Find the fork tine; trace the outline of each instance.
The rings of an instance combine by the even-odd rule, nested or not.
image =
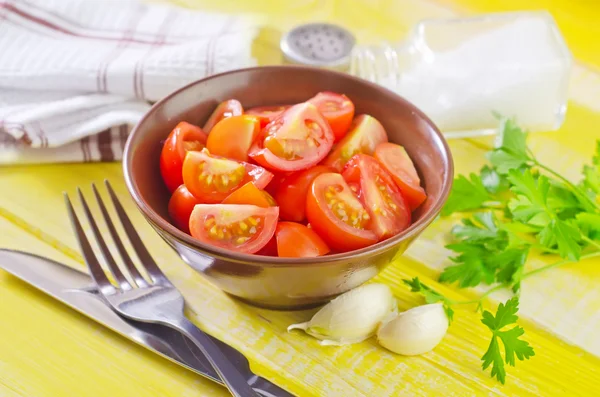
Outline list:
[[[92,184],[92,189],[103,216],[106,224],[124,263],[131,276],[139,287],[146,287],[148,284],[136,267],[131,259],[120,238],[100,195],[94,184]]]
[[[71,202],[67,193],[64,193],[65,202],[72,227],[87,266],[93,279],[96,283],[103,294],[112,294],[117,291],[110,282],[97,259],[81,225],[78,219]]]
[[[92,229],[93,234],[110,271],[119,285],[125,290],[133,288],[132,287],[121,271],[116,263],[101,234],[93,217],[89,207],[80,189],[77,187],[77,192],[85,214]]]
[[[140,260],[143,267],[145,267],[153,281],[156,282],[161,281],[170,283],[164,274],[157,265],[147,250],[131,222],[110,184],[108,180],[104,180],[105,184],[121,222],[129,239]]]

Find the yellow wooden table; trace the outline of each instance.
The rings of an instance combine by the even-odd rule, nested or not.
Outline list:
[[[141,218],[129,199],[125,204],[155,256],[188,299],[191,309],[190,314],[203,328],[244,352],[251,359],[253,370],[302,397],[317,396],[555,396],[598,395],[600,388],[600,344],[597,337],[600,326],[600,261],[589,261],[563,267],[525,281],[520,312],[528,341],[535,347],[537,356],[508,370],[507,384],[502,387],[481,370],[479,358],[487,347],[488,335],[475,312],[460,310],[443,343],[434,351],[419,357],[408,358],[388,354],[371,341],[345,347],[319,347],[312,338],[284,332],[287,325],[307,319],[312,312],[278,312],[256,309],[230,299],[183,264]],[[227,396],[225,390],[125,340],[0,271],[0,397],[113,396]],[[549,164],[576,178],[583,161],[590,159],[595,139],[600,138],[600,77],[595,72],[600,65],[600,3],[587,0],[442,0],[434,1],[414,0],[252,0],[177,0],[181,5],[227,11],[259,12],[268,16],[254,50],[261,64],[279,63],[278,40],[281,32],[300,22],[323,20],[341,23],[352,29],[363,43],[381,39],[398,40],[421,18],[492,11],[546,8],[553,13],[578,62],[573,74],[568,115],[564,125],[559,132],[537,134],[529,140],[537,155]],[[79,267],[83,266],[63,206],[61,191],[74,192],[76,186],[85,186],[109,177],[121,197],[128,198],[123,182],[120,163],[0,167],[0,246],[23,249]],[[404,308],[421,302],[397,282],[402,278],[418,276],[451,297],[465,295],[433,281],[447,261],[443,238],[450,221],[437,222],[407,253],[404,260],[389,266],[377,279],[391,285]],[[488,141],[482,140],[451,141],[458,173],[478,169]],[[544,261],[535,258],[527,266],[539,266]]]

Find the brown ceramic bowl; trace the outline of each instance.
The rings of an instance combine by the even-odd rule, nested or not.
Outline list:
[[[141,212],[162,238],[178,252],[182,259],[224,291],[250,303],[265,307],[283,309],[301,308],[322,303],[371,279],[393,259],[404,252],[412,241],[433,221],[447,199],[453,178],[453,165],[449,148],[435,125],[416,107],[391,91],[350,75],[321,69],[293,66],[271,66],[237,70],[209,77],[183,87],[155,104],[135,128],[127,142],[124,155],[124,174],[128,188]],[[172,225],[167,212],[169,194],[160,177],[159,164],[161,142],[178,122],[185,121],[202,125],[219,102],[232,98],[239,100],[245,108],[268,105],[297,103],[307,100],[320,91],[332,91],[346,94],[356,105],[356,114],[367,113],[378,119],[386,129],[390,141],[403,145],[415,163],[428,197],[425,203],[414,212],[414,223],[401,234],[372,246],[351,252],[315,258],[280,258],[236,253],[201,243]]]

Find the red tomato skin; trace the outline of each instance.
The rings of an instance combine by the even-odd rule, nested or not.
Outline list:
[[[269,106],[255,107],[250,109],[245,112],[246,114],[256,116],[260,120],[261,128],[263,128],[292,105],[272,105],[274,106]]]
[[[411,224],[411,213],[402,195],[391,177],[373,157],[363,154],[357,154],[351,158],[345,167],[342,175],[348,184],[358,184],[358,196],[371,216],[371,228],[381,241],[404,231]],[[386,203],[386,199],[382,194],[381,186],[388,197],[389,204],[396,205],[396,211]],[[389,214],[390,215],[381,215],[381,208]],[[379,186],[373,178],[377,178],[380,182]]]
[[[327,179],[331,174],[338,177],[342,180],[336,183],[345,183],[339,174],[328,173],[319,175],[312,184],[306,200],[306,216],[313,230],[323,239],[330,249],[339,252],[346,252],[370,246],[378,241],[377,237],[372,231],[355,229],[349,226],[340,225],[341,221],[328,215],[329,210],[323,198],[323,185],[328,186]]]
[[[278,172],[290,172],[297,171],[309,168],[317,164],[326,157],[333,145],[334,140],[334,136],[330,126],[314,105],[306,103],[302,103],[293,106],[286,110],[265,127],[252,146],[248,154],[252,159],[260,165],[268,169]],[[268,131],[276,125],[283,123],[281,128],[285,128],[289,124],[295,124],[287,119],[295,117],[302,118],[315,121],[323,131],[323,135],[315,155],[311,158],[289,160],[279,157],[263,146],[267,131]]]
[[[265,246],[255,253],[258,255],[276,257],[278,256],[277,249],[277,241],[275,235],[273,235],[273,236]]]
[[[238,116],[243,114],[243,108],[240,102],[234,99],[230,99],[220,103],[215,109],[206,122],[203,127],[203,130],[209,135],[214,126],[220,121],[225,118],[233,116]]]
[[[183,182],[182,171],[183,163],[186,153],[184,141],[197,141],[204,145],[207,143],[207,136],[201,128],[186,122],[180,122],[171,132],[165,141],[162,148],[159,165],[162,177],[168,189],[172,194]]]
[[[420,179],[412,161],[403,147],[399,145],[391,143],[380,143],[375,150],[375,157],[381,165],[392,177],[406,201],[411,211],[416,209],[426,200],[427,196],[425,191],[420,184]]]
[[[273,198],[265,191],[258,189],[253,182],[248,182],[228,195],[222,202],[222,204],[246,204],[255,205],[259,207],[265,208],[273,206],[277,206],[277,204]]]
[[[191,236],[202,242],[211,245],[237,252],[251,254],[256,253],[266,246],[273,237],[276,229],[278,216],[278,207],[261,208],[251,205],[217,204],[200,204],[195,206],[190,217],[189,227]],[[232,212],[237,212],[241,207],[245,211],[250,211],[252,215],[262,217],[264,226],[258,234],[254,236],[246,243],[241,246],[233,246],[230,242],[211,239],[207,234],[203,227],[207,215],[213,215],[222,210],[226,209]]]
[[[278,257],[313,257],[322,256],[326,254],[330,251],[327,245],[315,231],[301,224],[293,222],[279,222],[277,226],[275,234],[277,245]]]
[[[340,141],[346,134],[351,126],[355,111],[354,103],[345,95],[332,92],[320,92],[315,96],[307,101],[313,103],[319,110],[327,120],[330,125],[335,137],[335,142]],[[329,102],[333,102],[340,106],[340,108],[331,110],[327,110],[325,105]]]
[[[199,162],[205,162],[214,159],[224,159],[220,157],[210,155],[207,150],[202,152],[192,153],[186,156],[183,167],[183,177],[184,183],[190,192],[196,197],[204,203],[213,204],[219,203],[223,200],[235,190],[240,187],[249,182],[253,182],[258,189],[264,189],[274,176],[262,167],[251,164],[227,159],[224,160],[235,162],[244,166],[245,170],[245,175],[237,186],[228,191],[212,191],[208,192],[203,190],[198,186],[199,182],[197,171]]]
[[[378,120],[371,116],[363,114],[358,116],[354,119],[349,131],[343,139],[335,146],[331,152],[325,159],[322,164],[330,166],[341,172],[348,160],[356,154],[360,153],[372,155],[377,145],[383,142],[387,142],[388,138],[384,128]]]
[[[207,148],[211,154],[224,157],[230,159],[247,162],[248,158],[248,151],[260,131],[260,123],[258,118],[250,115],[240,115],[225,118],[218,122],[212,129],[206,143]]]
[[[175,226],[181,230],[189,234],[189,218],[196,204],[201,204],[201,202],[191,194],[183,184],[177,188],[170,198],[168,205],[168,213]]]
[[[306,219],[305,208],[306,198],[313,180],[320,174],[331,172],[336,172],[330,167],[317,165],[306,170],[293,173],[283,179],[274,196],[276,201],[279,205],[280,209],[280,219],[288,221],[302,222]]]

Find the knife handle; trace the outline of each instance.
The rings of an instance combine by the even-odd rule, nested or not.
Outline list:
[[[210,363],[231,392],[234,397],[260,397],[250,386],[237,368],[227,359],[223,353],[206,333],[201,330],[184,316],[181,316],[178,320],[166,321],[163,323],[170,327],[178,330],[188,337],[204,354]]]

